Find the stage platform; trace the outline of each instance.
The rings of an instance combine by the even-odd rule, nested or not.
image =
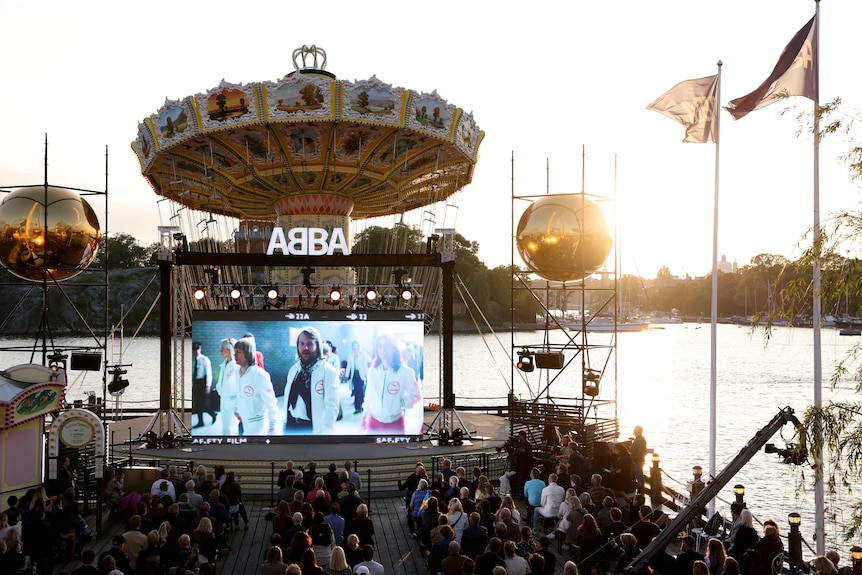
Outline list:
[[[411,473],[416,462],[422,460],[429,472],[439,469],[439,462],[443,457],[452,459],[455,467],[462,465],[471,473],[473,466],[487,467],[488,457],[494,457],[509,437],[509,421],[500,416],[470,412],[457,412],[471,436],[460,445],[438,445],[436,440],[427,439],[405,443],[343,442],[285,443],[250,443],[240,444],[220,443],[196,444],[184,443],[177,447],[150,449],[137,439],[148,427],[152,418],[142,417],[110,423],[109,436],[113,439],[109,454],[112,461],[130,460],[132,465],[160,465],[178,463],[194,466],[204,465],[210,469],[221,463],[243,475],[244,489],[253,492],[269,493],[272,471],[276,473],[283,469],[285,460],[293,460],[297,466],[304,466],[310,461],[318,462],[318,470],[325,470],[330,462],[334,462],[340,470],[345,461],[356,461],[356,469],[366,478],[366,472],[375,491],[387,492],[393,489],[399,472],[405,475]],[[437,411],[426,411],[425,416],[426,425],[431,425],[437,417]],[[186,427],[190,417],[186,414]]]

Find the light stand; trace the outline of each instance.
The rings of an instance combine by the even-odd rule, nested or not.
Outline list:
[[[850,552],[852,564],[853,575],[862,575],[862,547],[861,547],[855,545],[850,548]]]
[[[788,522],[790,526],[790,532],[788,536],[789,556],[789,566],[791,572],[796,572],[801,568],[803,563],[802,556],[802,538],[800,530],[801,517],[797,512],[793,512],[788,515]]]
[[[651,503],[653,508],[657,509],[661,507],[663,503],[661,471],[660,466],[660,458],[659,454],[654,452],[652,455],[652,466],[650,469],[650,485]]]
[[[736,503],[740,504],[743,508],[747,507],[744,501],[744,496],[745,490],[744,486],[740,484],[736,484],[733,488]]]

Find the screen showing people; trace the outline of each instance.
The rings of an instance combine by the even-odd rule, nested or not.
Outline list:
[[[191,380],[192,386],[192,437],[243,437],[249,440],[296,436],[363,436],[368,437],[421,436],[423,431],[424,330],[421,314],[386,311],[369,314],[314,312],[257,311],[253,312],[200,312],[193,320]]]

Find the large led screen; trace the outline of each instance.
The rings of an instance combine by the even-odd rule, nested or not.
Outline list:
[[[186,389],[191,388],[192,409],[191,430],[195,443],[233,443],[279,441],[406,441],[422,439],[423,427],[424,324],[421,311],[305,311],[268,310],[264,311],[197,311],[193,318],[193,352]]]

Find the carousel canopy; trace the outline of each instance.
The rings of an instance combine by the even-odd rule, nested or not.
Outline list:
[[[294,50],[294,72],[278,81],[243,84],[222,82],[215,88],[178,100],[168,100],[158,111],[142,121],[132,148],[138,156],[143,174],[156,193],[191,208],[246,220],[275,220],[280,211],[276,203],[307,203],[297,196],[308,195],[308,211],[314,211],[314,196],[339,196],[352,206],[351,218],[358,219],[393,214],[443,201],[471,181],[483,134],[471,116],[435,93],[421,93],[387,84],[374,77],[356,82],[344,81],[325,71],[325,52],[313,46]],[[308,56],[315,57],[312,68],[305,65]],[[317,68],[318,57],[323,57],[323,64]]]

